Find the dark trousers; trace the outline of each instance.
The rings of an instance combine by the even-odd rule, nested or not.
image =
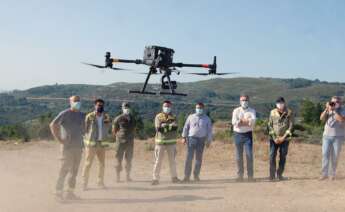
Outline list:
[[[286,162],[286,157],[288,153],[288,151],[289,141],[285,141],[281,144],[276,144],[271,138],[270,140],[270,176],[271,178],[275,178],[277,173],[277,175],[278,177],[283,175],[281,174],[283,174]],[[279,150],[279,155],[280,157],[279,162],[279,166],[277,171],[276,168],[276,158],[278,150]]]
[[[185,178],[190,178],[192,170],[192,164],[194,156],[195,154],[195,162],[194,173],[193,173],[195,177],[199,177],[202,163],[203,153],[205,145],[205,142],[206,138],[189,137],[188,139],[187,146],[187,155],[185,165]]]
[[[244,173],[243,155],[243,151],[245,150],[247,165],[247,174],[249,178],[253,178],[253,145],[252,132],[243,133],[239,133],[235,132],[234,135],[236,154],[236,159],[238,170],[237,175],[238,173],[238,177],[242,178]]]

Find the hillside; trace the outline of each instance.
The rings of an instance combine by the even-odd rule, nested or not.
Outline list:
[[[15,123],[32,119],[42,114],[51,113],[55,114],[67,106],[67,101],[63,99],[49,99],[52,98],[66,98],[72,95],[79,95],[86,99],[91,100],[98,96],[108,101],[108,110],[113,113],[118,113],[120,102],[123,100],[133,101],[136,108],[143,117],[152,118],[154,113],[159,109],[161,101],[166,98],[171,100],[176,103],[176,111],[185,113],[189,112],[194,108],[190,105],[200,101],[207,103],[212,116],[216,118],[227,118],[232,108],[238,104],[239,93],[245,92],[251,96],[252,103],[256,108],[260,117],[265,117],[270,109],[272,104],[277,96],[284,96],[289,102],[291,107],[297,109],[300,102],[304,99],[309,99],[313,101],[325,101],[334,95],[344,96],[345,87],[345,83],[336,83],[320,82],[318,79],[313,81],[304,79],[244,78],[215,79],[196,82],[179,84],[179,91],[188,93],[188,97],[154,96],[144,96],[128,94],[129,89],[139,88],[143,85],[139,83],[116,83],[105,86],[89,85],[50,85],[37,87],[26,90],[0,94],[0,124]],[[86,111],[92,108],[91,101],[84,101],[83,108]],[[157,89],[158,85],[150,85],[148,89]],[[34,97],[40,99],[30,99]]]

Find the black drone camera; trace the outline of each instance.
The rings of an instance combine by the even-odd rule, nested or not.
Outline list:
[[[163,47],[157,46],[146,46],[144,51],[143,62],[145,64],[155,68],[165,69],[171,66],[173,62],[173,58],[174,50],[170,48]]]

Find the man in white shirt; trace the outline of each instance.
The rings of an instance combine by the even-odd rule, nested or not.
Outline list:
[[[232,122],[234,133],[234,140],[236,152],[236,158],[238,170],[237,174],[238,176],[237,180],[242,182],[244,173],[243,156],[243,150],[245,149],[247,165],[247,173],[249,182],[254,180],[253,176],[253,131],[255,124],[256,118],[256,114],[255,110],[249,107],[249,96],[244,94],[240,96],[240,107],[235,108],[232,115]]]

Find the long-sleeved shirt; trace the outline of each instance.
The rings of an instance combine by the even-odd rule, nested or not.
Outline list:
[[[200,138],[204,137],[207,138],[207,142],[211,142],[213,138],[212,129],[212,124],[211,120],[207,115],[203,114],[203,115],[202,115],[193,114],[189,115],[185,123],[182,134],[182,137],[196,137]]]
[[[274,141],[277,137],[286,136],[287,139],[290,139],[292,135],[293,121],[293,115],[291,110],[287,109],[281,113],[277,109],[273,109],[270,113],[269,121],[268,123],[269,133],[271,137]]]
[[[244,133],[248,132],[253,131],[255,125],[256,119],[256,111],[253,109],[249,107],[245,109],[241,107],[237,107],[239,108],[234,109],[232,116],[232,120],[233,130],[238,133]],[[239,125],[242,118],[249,120],[249,126],[241,126]]]

